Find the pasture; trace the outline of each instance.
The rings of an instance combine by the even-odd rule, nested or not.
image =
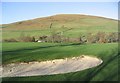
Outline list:
[[[93,16],[85,15],[69,14],[59,14],[57,15],[56,15],[48,17],[39,18],[30,20],[23,21],[14,23],[2,25],[2,27],[3,39],[12,38],[18,38],[24,33],[26,35],[31,36],[35,36],[37,38],[40,36],[47,35],[47,36],[51,35],[50,25],[52,22],[51,30],[52,28],[52,32],[58,33],[56,32],[61,32],[66,31],[63,34],[63,36],[70,37],[79,37],[81,35],[85,35],[90,32],[91,33],[104,32],[108,33],[111,32],[118,32],[118,24],[117,20],[108,19],[106,18]],[[70,29],[72,30],[67,30]]]

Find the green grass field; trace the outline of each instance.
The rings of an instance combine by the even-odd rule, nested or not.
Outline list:
[[[103,64],[100,65],[100,66],[82,71],[70,73],[65,74],[49,75],[41,76],[23,77],[7,78],[3,78],[3,81],[117,81],[118,79],[118,58],[120,61],[120,57],[118,56],[120,51],[118,49],[118,44],[116,43],[98,44],[86,44],[82,45],[78,44],[74,44],[70,43],[68,44],[62,43],[64,44],[52,43],[3,43],[3,57],[2,55],[3,60],[3,64],[5,64],[15,62],[20,62],[39,61],[55,59],[69,57],[75,56],[79,56],[83,54],[91,56],[95,56],[100,58],[103,60]]]
[[[118,44],[116,43],[92,44],[87,44],[67,43],[36,43],[38,42],[28,43],[23,42],[5,43],[6,42],[2,43],[2,60],[3,64],[24,62],[37,61],[43,61],[48,60],[59,59],[69,57],[84,55],[95,56],[102,59],[104,63],[100,65],[100,66],[81,71],[68,73],[64,74],[51,75],[39,76],[25,77],[3,78],[3,81],[117,81],[118,79],[118,60],[120,60],[119,53],[120,55],[120,50],[118,50]],[[109,19],[101,17],[85,15],[71,14],[59,14],[61,15],[56,15],[48,17],[39,18],[30,20],[24,21],[8,24],[4,24],[1,26],[2,30],[2,39],[8,39],[12,38],[19,39],[20,35],[34,36],[38,39],[40,36],[47,35],[51,35],[50,31],[54,32],[58,32],[67,31],[62,34],[66,37],[70,37],[74,38],[79,37],[82,35],[87,35],[87,33],[91,33],[95,34],[98,32],[103,32],[107,33],[112,32],[118,32],[118,22],[117,20]],[[51,23],[53,24],[51,30],[50,27]]]

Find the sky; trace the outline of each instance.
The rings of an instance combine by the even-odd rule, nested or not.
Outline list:
[[[119,2],[119,0],[0,0],[3,2],[77,2],[75,1],[80,2]]]
[[[116,2],[2,2],[2,4],[1,3],[0,5],[2,5],[2,16],[1,15],[0,17],[2,17],[2,22],[1,20],[0,23],[1,24],[6,24],[15,22],[20,21],[32,19],[36,18],[49,16],[59,14],[79,14],[92,15],[105,17],[109,18],[118,19],[118,3]]]

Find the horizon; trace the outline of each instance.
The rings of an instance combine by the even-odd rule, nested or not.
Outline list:
[[[91,2],[93,3],[89,2],[38,2],[40,3],[32,2],[33,3],[29,2],[5,2],[3,3],[2,4],[2,15],[4,15],[0,17],[2,17],[2,22],[0,22],[0,24],[8,24],[17,22],[22,21],[30,20],[38,18],[46,17],[55,15],[60,14],[75,14],[95,16],[107,18],[111,19],[118,20],[118,14],[117,16],[118,10],[118,6],[117,2]],[[27,10],[27,14],[26,12]],[[42,11],[39,11],[40,10]]]

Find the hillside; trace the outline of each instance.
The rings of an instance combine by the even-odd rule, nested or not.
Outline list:
[[[59,28],[64,25],[65,26],[69,28],[70,27],[76,28],[83,27],[87,27],[98,26],[102,27],[103,25],[103,27],[109,23],[108,27],[112,28],[114,26],[112,25],[115,25],[117,21],[114,20],[101,17],[91,16],[87,15],[67,14],[61,14],[57,15],[47,17],[39,18],[38,18],[30,20],[22,21],[14,23],[3,25],[3,27],[6,27],[2,29],[5,30],[3,29],[7,30],[5,29],[15,30],[26,29],[24,30],[31,29],[42,29],[49,28],[50,24],[53,23],[54,25],[54,27],[58,27]],[[112,26],[110,26],[111,24]]]
[[[13,35],[16,34],[15,37],[19,37],[22,31],[23,32],[24,30],[25,34],[32,36],[45,35],[49,35],[50,33],[50,25],[52,22],[52,29],[56,32],[60,32],[66,30],[71,29],[73,30],[68,31],[63,35],[67,36],[71,36],[76,37],[83,33],[90,32],[96,32],[100,31],[109,32],[117,32],[118,30],[117,24],[117,20],[110,19],[101,17],[86,15],[72,14],[60,14],[56,15],[47,17],[39,18],[38,18],[30,20],[22,21],[9,24],[3,24],[2,28],[3,30],[3,38],[12,38]]]

